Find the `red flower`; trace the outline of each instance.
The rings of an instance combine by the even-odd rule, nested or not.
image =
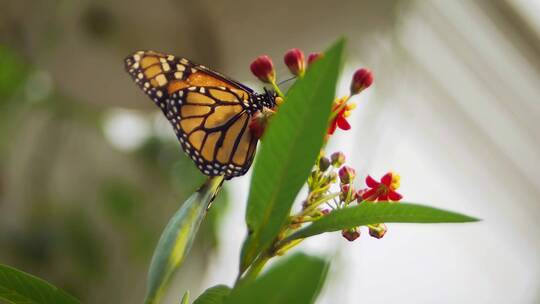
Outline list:
[[[362,200],[374,202],[379,201],[398,201],[402,199],[402,195],[394,191],[399,187],[400,181],[400,176],[394,173],[390,172],[381,178],[381,182],[375,181],[369,174],[366,179],[366,184],[370,188],[359,191],[358,195]]]
[[[328,135],[332,135],[338,127],[343,130],[349,130],[351,127],[349,123],[346,119],[350,115],[350,111],[354,109],[356,105],[354,104],[349,104],[343,105],[347,102],[347,98],[341,98],[335,102],[332,110],[334,116],[331,122],[328,131]]]
[[[315,61],[323,56],[323,54],[321,53],[312,53],[308,55],[308,57],[307,61],[308,65],[312,64]]]
[[[359,69],[354,73],[350,88],[351,95],[354,95],[359,93],[363,90],[369,87],[373,82],[373,75],[371,71],[367,69],[362,68],[360,69]]]
[[[252,62],[250,66],[251,72],[263,82],[267,83],[271,83],[275,82],[275,72],[272,61],[270,57],[266,55],[263,55],[258,57]]]
[[[304,74],[305,68],[305,63],[304,56],[303,52],[299,49],[298,48],[294,48],[288,51],[287,51],[284,57],[284,62],[287,66],[292,74],[298,76],[300,76]]]

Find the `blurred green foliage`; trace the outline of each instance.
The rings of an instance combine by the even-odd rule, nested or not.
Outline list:
[[[0,45],[0,101],[1,99],[0,107],[5,107],[13,94],[20,88],[28,74],[28,71],[22,60],[16,53],[4,46]]]
[[[134,151],[119,151],[104,138],[103,126],[109,107],[94,107],[66,95],[59,90],[47,72],[33,68],[16,50],[0,45],[0,249],[0,262],[28,271],[46,279],[88,303],[130,303],[134,297],[143,298],[144,288],[134,289],[133,286],[143,286],[152,251],[170,215],[205,179],[184,155],[174,137],[164,138],[152,134]],[[217,244],[217,231],[220,217],[225,210],[227,193],[222,191],[201,229],[201,239],[188,259],[195,268],[184,270],[190,273],[187,287],[194,288],[204,274],[207,257]],[[86,17],[91,21],[93,13]]]

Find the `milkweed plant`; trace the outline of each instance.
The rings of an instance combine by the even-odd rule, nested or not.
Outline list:
[[[379,177],[359,173],[347,163],[347,156],[341,151],[327,151],[326,144],[330,138],[339,132],[347,131],[352,127],[347,120],[362,92],[370,87],[374,80],[372,72],[364,68],[357,69],[352,78],[349,95],[335,97],[336,86],[343,58],[344,41],[340,40],[325,52],[310,54],[306,59],[300,49],[291,49],[284,55],[284,63],[297,79],[285,94],[278,86],[274,66],[269,56],[260,56],[253,61],[250,67],[253,74],[277,93],[275,110],[262,111],[251,119],[249,128],[254,136],[261,139],[262,145],[257,154],[253,169],[246,213],[247,232],[238,262],[238,273],[234,284],[211,286],[192,302],[188,292],[178,296],[180,303],[212,304],[225,303],[299,303],[314,303],[325,281],[330,261],[323,258],[301,253],[289,254],[289,250],[311,237],[324,233],[337,232],[347,241],[356,241],[366,229],[369,236],[380,240],[388,233],[387,222],[417,223],[464,223],[478,220],[466,215],[402,201],[403,197],[398,191],[401,177],[393,171]],[[224,181],[223,176],[211,177],[181,206],[168,223],[156,247],[149,269],[145,303],[160,303],[171,278],[189,252],[199,226],[207,212],[212,212],[211,203]],[[11,303],[80,303],[75,298],[40,279],[6,266],[0,266],[0,298]],[[292,214],[293,204],[298,196],[302,205]],[[268,267],[268,262],[274,259],[279,260]],[[300,191],[306,185],[307,192]]]

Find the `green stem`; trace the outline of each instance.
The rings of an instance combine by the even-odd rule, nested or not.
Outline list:
[[[300,216],[304,216],[308,214],[314,210],[320,205],[325,202],[330,200],[340,195],[339,191],[338,193],[335,193],[329,194],[320,198],[320,199],[316,201],[300,213]]]
[[[265,252],[264,252],[252,263],[247,272],[244,276],[240,277],[240,275],[237,279],[235,283],[235,287],[245,282],[249,281],[254,280],[272,256],[271,256]]]
[[[284,95],[275,82],[276,81],[272,81],[271,84],[273,88],[278,95],[280,97],[284,100],[285,100],[285,96]]]
[[[289,250],[301,243],[304,239],[297,239],[286,243],[279,247],[280,249],[277,251],[277,255],[283,255]]]

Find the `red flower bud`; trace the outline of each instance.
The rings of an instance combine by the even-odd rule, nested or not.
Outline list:
[[[340,180],[342,184],[347,184],[351,183],[355,176],[355,171],[353,168],[346,166],[344,166],[338,171]]]
[[[274,111],[270,110],[266,110],[262,112],[258,112],[254,115],[249,123],[249,127],[250,131],[255,138],[260,139],[263,135],[269,120],[270,120],[274,113]]]
[[[319,161],[318,165],[320,170],[324,172],[325,171],[329,168],[330,164],[330,160],[324,156],[320,158]]]
[[[308,65],[312,64],[314,61],[322,57],[324,55],[321,53],[312,53],[308,55],[308,57],[307,61]]]
[[[252,62],[250,66],[251,72],[263,82],[268,83],[275,82],[275,73],[272,61],[269,56],[263,55],[258,57]]]
[[[358,204],[362,203],[364,201],[363,197],[364,193],[369,189],[361,189],[356,192],[356,197]]]
[[[305,63],[304,56],[303,52],[299,49],[297,48],[293,48],[286,52],[286,53],[284,57],[284,61],[287,66],[292,74],[298,76],[300,76],[304,74],[305,68]]]
[[[360,232],[355,229],[344,229],[346,230],[342,230],[342,236],[346,239],[351,242],[360,237]]]
[[[337,168],[341,166],[345,163],[345,157],[344,153],[340,152],[336,152],[331,155],[331,165]]]
[[[373,82],[373,75],[371,71],[367,69],[362,68],[357,70],[354,74],[351,82],[350,91],[351,95],[354,95],[359,93],[363,90],[369,87]]]
[[[381,223],[380,224],[372,225],[369,228],[369,235],[375,238],[380,239],[386,234],[387,230],[387,228],[385,224]]]
[[[341,184],[341,188],[340,199],[346,203],[347,204],[348,204],[353,201],[356,200],[356,190],[354,189],[352,184]],[[350,191],[350,196],[349,194]]]

